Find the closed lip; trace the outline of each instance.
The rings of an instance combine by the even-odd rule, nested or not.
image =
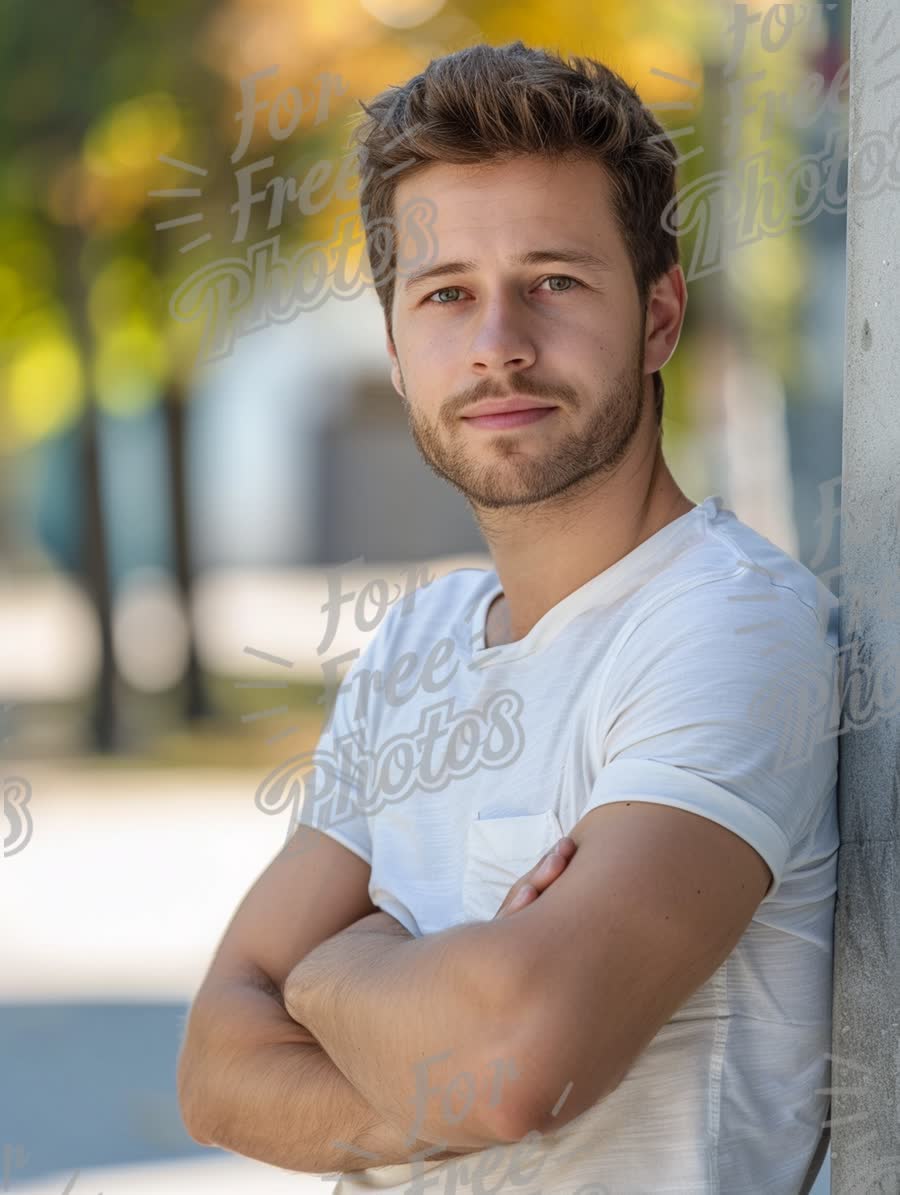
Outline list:
[[[525,398],[512,397],[504,399],[486,400],[473,406],[466,411],[462,418],[470,418],[498,414],[502,414],[534,409],[551,407],[556,405]]]

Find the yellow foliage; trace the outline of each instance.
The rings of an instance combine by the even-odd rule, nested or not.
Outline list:
[[[181,121],[175,101],[167,93],[155,93],[137,97],[115,107],[90,131],[86,139],[84,151],[86,166],[94,173],[105,178],[112,178],[117,175],[144,171],[154,164],[159,153],[167,153],[176,145],[181,134]]]
[[[62,331],[49,327],[23,343],[13,356],[7,371],[6,385],[8,417],[12,436],[26,444],[58,432],[76,420],[82,408],[85,396],[83,372],[79,354],[71,338]]]
[[[156,306],[158,283],[147,264],[136,257],[121,255],[114,258],[98,271],[91,284],[88,301],[88,314],[95,333],[101,335],[111,322],[121,318],[124,313],[145,313]]]
[[[141,315],[134,315],[104,331],[98,342],[93,369],[93,381],[98,405],[111,414],[122,415],[134,414],[156,401],[168,371],[168,356],[165,343],[157,330]]]

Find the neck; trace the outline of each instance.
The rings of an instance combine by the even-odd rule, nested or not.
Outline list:
[[[494,637],[500,642],[512,642],[524,637],[553,606],[637,548],[640,544],[696,505],[682,493],[664,461],[658,434],[648,448],[643,447],[644,460],[630,452],[612,477],[590,478],[556,498],[538,504],[494,510],[476,509],[475,514],[489,547],[504,593],[490,613]]]

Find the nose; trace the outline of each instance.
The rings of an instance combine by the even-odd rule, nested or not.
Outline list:
[[[499,295],[485,303],[483,310],[476,318],[477,326],[470,347],[470,363],[473,370],[481,375],[506,368],[523,369],[533,364],[536,358],[536,348],[533,333],[529,328],[527,316],[518,297],[510,295]]]

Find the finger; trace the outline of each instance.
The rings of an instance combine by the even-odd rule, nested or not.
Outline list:
[[[525,883],[516,889],[513,895],[507,897],[507,899],[498,911],[494,919],[499,919],[508,914],[517,911],[533,901],[537,895],[537,891],[532,885]]]
[[[555,881],[564,871],[568,861],[563,855],[554,851],[547,856],[518,882],[511,891],[495,917],[499,917],[517,911],[531,903]]]
[[[564,836],[536,865],[513,885],[495,915],[495,919],[501,915],[523,906],[528,900],[513,904],[520,898],[523,887],[528,886],[533,890],[530,894],[531,900],[543,891],[560,875],[575,852],[576,846],[572,839]]]
[[[567,840],[568,845],[561,848],[554,848],[529,872],[518,881],[511,889],[497,913],[494,919],[524,907],[550,886],[563,872],[575,850],[575,844]]]
[[[528,881],[536,887],[539,892],[543,891],[560,875],[567,865],[574,851],[574,845],[571,851],[556,847],[543,859],[527,877]]]
[[[548,860],[555,856],[560,855],[568,862],[574,854],[576,849],[576,845],[571,838],[565,837],[562,838],[550,848],[541,860],[540,859],[533,870],[538,870]]]
[[[528,883],[524,883],[520,888],[510,903],[509,909],[515,909],[523,906],[536,897],[538,893],[534,886]]]

